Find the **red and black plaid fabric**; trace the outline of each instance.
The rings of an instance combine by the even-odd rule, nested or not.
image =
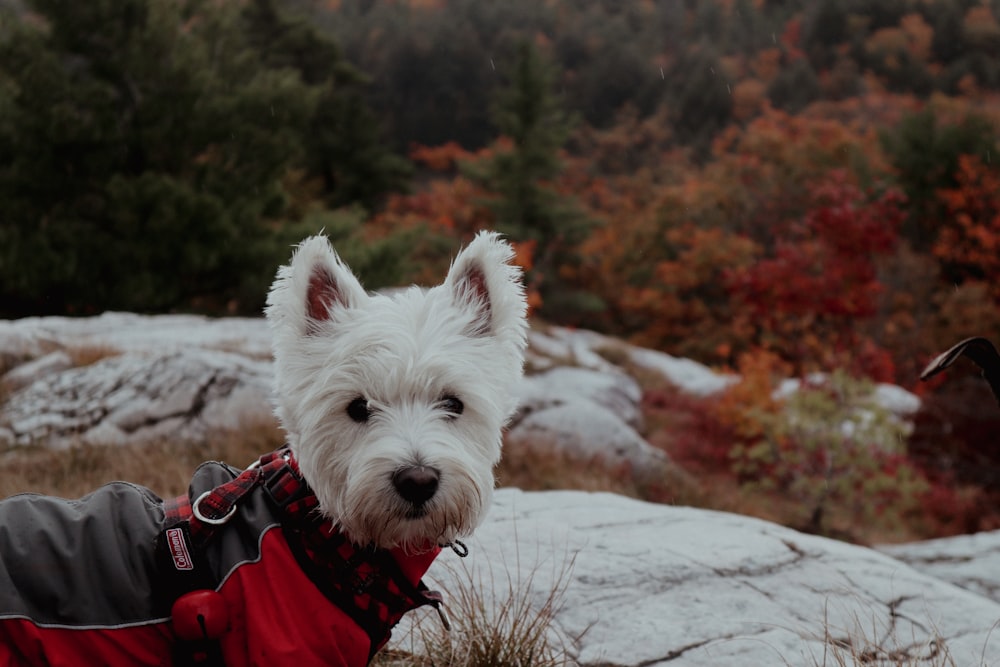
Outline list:
[[[199,513],[210,520],[223,521],[233,512],[241,499],[264,481],[266,472],[265,465],[269,465],[272,473],[284,466],[284,461],[280,460],[280,450],[261,458],[258,464],[246,470],[230,482],[217,487],[203,497],[192,500],[188,494],[164,501],[165,523],[167,527],[187,522],[191,537],[196,545],[205,544],[221,524],[207,523],[200,520],[194,513],[193,503],[197,501]]]
[[[388,641],[391,630],[406,612],[428,604],[440,609],[442,599],[439,593],[428,590],[421,580],[415,587],[404,574],[392,553],[384,549],[356,546],[339,531],[338,526],[315,511],[318,506],[317,498],[301,476],[296,462],[289,449],[285,448],[263,456],[258,462],[231,481],[218,487],[198,500],[199,513],[211,520],[220,520],[229,515],[244,497],[258,489],[263,489],[281,514],[281,523],[288,543],[297,560],[309,577],[331,601],[351,616],[370,637],[372,655]],[[204,548],[215,532],[224,528],[222,524],[204,523],[194,514],[191,500],[187,495],[165,502],[168,526],[186,522],[196,549]]]
[[[429,604],[438,607],[442,602],[440,594],[428,590],[422,581],[415,587],[403,573],[393,555],[384,549],[355,547],[330,521],[318,520],[303,528],[293,526],[287,533],[294,553],[311,578],[324,592],[326,596],[351,615],[373,640],[372,654],[388,640],[391,630],[407,611]]]

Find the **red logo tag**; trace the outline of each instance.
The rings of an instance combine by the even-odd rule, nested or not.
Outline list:
[[[193,561],[190,555],[182,529],[178,528],[172,528],[165,531],[171,556],[175,568],[180,571],[189,571],[194,569]]]

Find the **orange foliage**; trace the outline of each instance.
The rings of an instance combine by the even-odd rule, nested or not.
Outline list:
[[[766,99],[766,85],[758,79],[744,79],[735,85],[733,89],[733,117],[737,120],[743,121],[755,116],[763,106]]]
[[[920,14],[914,13],[905,16],[901,19],[900,24],[908,39],[907,48],[910,54],[920,62],[927,62],[930,57],[934,31],[932,27],[927,23]]]
[[[700,192],[696,201],[685,202],[691,209],[691,218],[715,226],[719,226],[746,234],[759,243],[770,246],[775,236],[775,225],[786,219],[800,217],[812,206],[809,196],[810,184],[821,181],[832,168],[851,172],[862,168],[877,173],[885,171],[884,158],[871,154],[871,146],[878,146],[873,130],[860,130],[842,122],[803,115],[794,116],[765,105],[760,116],[751,121],[744,130],[734,126],[720,133],[713,146],[715,160],[689,179],[689,187]]]
[[[515,253],[514,262],[517,266],[521,267],[526,274],[530,272],[534,267],[534,259],[537,247],[537,241],[533,240],[528,240],[522,242],[512,241]],[[542,298],[537,286],[530,284],[526,286],[526,292],[529,315],[539,309],[542,305]]]
[[[502,150],[509,145],[509,140],[502,138],[492,145],[477,152],[468,151],[453,141],[440,146],[416,146],[411,149],[410,158],[445,177],[428,178],[421,189],[411,194],[391,196],[383,209],[368,222],[367,229],[370,235],[379,236],[403,229],[426,226],[432,234],[442,234],[448,237],[468,240],[479,230],[496,227],[493,215],[486,205],[490,195],[471,179],[457,173],[462,166],[472,166],[486,159],[496,150]],[[527,272],[533,268],[537,250],[535,242],[512,240],[515,250],[515,262]],[[543,304],[536,285],[527,285],[528,308],[535,311]],[[417,282],[425,277],[420,275]]]
[[[438,179],[429,183],[425,189],[410,195],[392,195],[387,203],[385,209],[374,218],[371,225],[390,227],[399,225],[406,226],[424,222],[439,231],[444,231],[462,237],[468,237],[477,230],[490,227],[493,221],[490,213],[482,204],[485,194],[479,187],[467,178],[459,176],[449,180]]]
[[[420,145],[416,145],[411,148],[409,155],[412,160],[427,167],[435,172],[453,172],[457,170],[459,163],[476,158],[475,154],[461,147],[457,142],[450,141],[445,144],[431,147]]]
[[[841,126],[850,133],[864,137],[865,158],[871,161],[874,166],[884,170],[885,157],[878,149],[877,132],[883,128],[895,126],[906,115],[912,114],[924,108],[924,103],[912,95],[896,94],[882,91],[873,74],[867,73],[865,83],[865,87],[873,91],[861,97],[854,97],[837,101],[823,101],[812,104],[799,115],[803,118]],[[939,105],[935,104],[936,112]]]
[[[760,51],[755,55],[751,65],[751,70],[757,78],[768,84],[772,82],[780,71],[781,63],[781,51],[777,48],[768,48]]]
[[[713,412],[722,424],[730,428],[735,435],[744,443],[754,442],[763,436],[763,426],[761,418],[766,414],[776,414],[782,409],[781,402],[774,397],[779,382],[790,376],[793,370],[790,365],[774,353],[757,348],[740,355],[738,362],[740,381],[730,386],[715,404]]]
[[[990,7],[985,5],[971,6],[964,17],[963,28],[966,37],[970,42],[990,48],[1000,39],[1000,26]]]
[[[715,364],[728,364],[755,347],[779,354],[797,369],[830,368],[840,363],[886,380],[893,375],[893,360],[864,326],[876,313],[883,288],[877,278],[877,260],[893,249],[901,213],[894,194],[869,201],[857,185],[850,168],[884,168],[884,159],[870,150],[878,145],[870,131],[859,131],[843,123],[809,116],[794,116],[767,107],[745,129],[727,128],[715,144],[715,160],[700,168],[679,162],[679,169],[661,171],[662,183],[647,169],[606,182],[591,178],[587,191],[577,190],[593,208],[607,212],[608,224],[594,232],[581,249],[585,259],[574,278],[576,285],[608,303],[605,313],[586,324],[631,337],[633,341]],[[625,135],[603,134],[605,149],[610,136],[627,156]]]
[[[651,262],[640,255],[635,265],[623,267],[627,282],[618,286],[615,302],[637,329],[632,338],[638,343],[658,347],[666,347],[675,353],[708,361],[727,362],[734,351],[733,345],[734,333],[730,325],[734,317],[724,285],[723,276],[728,267],[745,267],[753,262],[758,253],[758,246],[744,237],[718,229],[705,229],[689,223],[667,229],[654,241],[666,258]],[[655,246],[646,244],[631,248],[634,254],[652,250]]]
[[[939,196],[946,206],[949,216],[933,247],[933,254],[943,262],[946,277],[957,282],[968,280],[989,280],[993,302],[1000,304],[1000,233],[1000,173],[993,167],[985,165],[975,156],[964,155],[959,158],[956,188],[940,191]]]
[[[570,171],[575,168],[588,174],[616,175],[621,174],[628,175],[630,182],[640,170],[653,170],[672,169],[678,161],[668,154],[674,140],[668,119],[668,112],[664,107],[648,117],[641,117],[635,106],[627,105],[616,114],[614,125],[606,129],[597,129],[587,126],[581,127],[573,139],[573,152],[583,157],[575,161],[567,160]]]
[[[883,56],[889,64],[894,64],[889,60],[896,54],[906,50],[909,40],[907,34],[902,28],[893,26],[879,29],[872,33],[865,41],[865,50],[870,54],[879,54]]]
[[[780,37],[779,41],[786,54],[788,62],[792,62],[805,57],[805,53],[801,50],[800,46],[802,42],[802,18],[797,16],[786,22],[785,28]]]

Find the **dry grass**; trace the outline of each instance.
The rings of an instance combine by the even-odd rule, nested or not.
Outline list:
[[[89,366],[104,359],[121,355],[122,351],[120,349],[105,345],[99,345],[93,344],[89,345],[67,346],[64,350],[69,357],[74,367],[82,367]]]
[[[280,447],[285,439],[273,420],[267,419],[235,432],[218,433],[205,443],[152,442],[119,446],[83,445],[57,450],[36,446],[12,450],[0,457],[0,498],[22,492],[35,492],[69,498],[79,497],[110,481],[125,480],[149,487],[162,496],[167,497],[185,492],[194,469],[205,460],[220,460],[242,468],[263,454]]]
[[[862,638],[860,642],[855,638],[835,640],[831,638],[825,646],[822,655],[812,657],[814,667],[959,667],[951,657],[942,638],[933,638],[925,642],[908,646],[886,647]]]
[[[816,638],[822,641],[822,650],[809,656],[811,667],[973,667],[973,665],[959,665],[949,650],[945,639],[929,624],[929,630],[918,635],[912,630],[908,633],[897,628],[897,617],[894,609],[890,609],[888,617],[876,614],[865,620],[856,613],[847,628],[832,628],[828,618],[824,618],[822,634]],[[975,663],[976,667],[985,666],[986,644],[980,659]],[[989,634],[984,642],[990,643]]]
[[[384,651],[378,655],[373,664],[377,667],[561,667],[574,664],[561,641],[553,631],[554,619],[561,607],[573,564],[572,558],[568,558],[553,578],[555,582],[539,602],[532,599],[533,582],[539,569],[533,569],[524,580],[514,576],[506,566],[499,577],[494,570],[478,575],[462,564],[452,567],[450,578],[452,585],[447,592],[447,612],[451,621],[451,630],[446,629],[435,613],[427,612],[418,617],[400,645],[406,648]]]
[[[669,465],[659,469],[635,470],[628,465],[610,466],[602,461],[585,459],[558,451],[555,447],[547,448],[534,443],[531,447],[512,444],[506,445],[497,472],[498,485],[529,490],[575,489],[594,492],[605,491],[649,501],[673,504],[691,504],[701,497],[701,484],[678,468]]]

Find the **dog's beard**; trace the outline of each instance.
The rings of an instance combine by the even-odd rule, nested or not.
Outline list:
[[[416,505],[402,498],[390,480],[399,463],[384,460],[358,466],[357,470],[343,482],[343,493],[336,494],[330,512],[347,536],[358,545],[373,544],[382,548],[401,547],[409,551],[420,551],[453,542],[457,538],[471,534],[479,524],[490,502],[494,480],[490,468],[476,478],[472,470],[482,470],[482,466],[473,467],[467,463],[438,458],[432,462],[440,471],[439,488],[425,504]]]
[[[355,495],[344,509],[340,523],[345,534],[355,543],[375,545],[382,548],[400,547],[407,551],[424,551],[430,548],[451,543],[460,537],[468,535],[478,526],[493,489],[487,488],[483,494],[477,486],[473,492],[456,492],[444,486],[434,497],[418,510],[410,504],[387,491]]]

